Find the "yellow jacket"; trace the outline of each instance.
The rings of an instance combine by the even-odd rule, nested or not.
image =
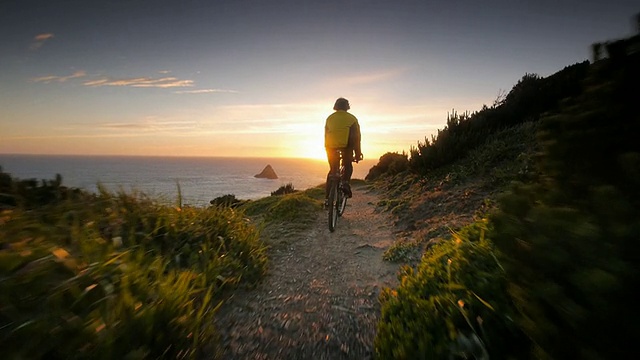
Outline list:
[[[325,128],[325,148],[353,148],[358,154],[360,151],[360,140],[361,138],[360,129],[357,118],[353,115],[343,110],[337,110],[326,119]]]

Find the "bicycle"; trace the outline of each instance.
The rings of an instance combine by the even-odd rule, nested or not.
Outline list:
[[[343,150],[339,149],[338,151],[340,164],[338,171],[330,175],[328,180],[329,182],[328,209],[328,223],[330,232],[334,232],[337,224],[337,219],[342,216],[346,208],[347,201],[347,197],[345,189],[346,185],[343,180],[344,172],[345,171],[344,166]],[[362,159],[354,160],[352,161],[356,162]]]

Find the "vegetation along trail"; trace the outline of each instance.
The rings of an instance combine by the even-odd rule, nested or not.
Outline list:
[[[245,359],[364,359],[373,357],[373,342],[380,310],[378,296],[383,287],[395,286],[397,265],[383,260],[383,253],[394,241],[393,225],[388,213],[376,211],[377,194],[360,183],[353,186],[354,196],[349,201],[344,216],[340,218],[335,232],[329,233],[325,211],[320,212],[308,230],[295,232],[293,236],[276,244],[271,244],[269,275],[256,289],[239,292],[222,307],[217,320],[224,351],[224,358]]]

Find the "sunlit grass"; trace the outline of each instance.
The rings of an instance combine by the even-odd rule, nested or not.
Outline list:
[[[240,213],[228,208],[199,208],[181,207],[180,199],[172,206],[163,205],[141,194],[110,193],[102,189],[98,195],[84,195],[25,210],[18,208],[3,211],[0,216],[0,334],[0,345],[8,358],[195,358],[205,345],[215,349],[213,317],[225,291],[239,286],[256,284],[266,271],[267,260],[264,246],[255,227]]]
[[[459,233],[453,233],[451,239],[437,244],[425,252],[418,267],[404,266],[399,276],[400,286],[395,289],[385,289],[381,295],[382,312],[375,341],[375,350],[378,358],[397,358],[408,359],[424,357],[437,359],[458,356],[462,358],[488,358],[489,353],[499,358],[518,353],[518,345],[524,338],[510,318],[514,311],[507,294],[504,272],[491,242],[484,237],[486,222],[478,222],[464,229]],[[392,253],[397,256],[403,249],[410,249],[411,245],[397,247]]]
[[[314,224],[322,208],[324,197],[324,185],[302,191],[281,195],[271,196],[256,200],[247,202],[237,209],[260,225],[262,237],[269,246],[286,245],[302,232],[306,231]]]

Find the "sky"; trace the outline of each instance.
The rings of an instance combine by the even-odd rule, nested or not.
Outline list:
[[[447,0],[320,0],[216,0],[5,0],[0,3],[0,154],[48,154],[284,157],[324,158],[323,137],[324,123],[337,97],[346,97],[361,126],[363,154],[370,160],[389,152],[406,151],[444,127],[448,111],[477,111],[511,89],[526,72],[547,77],[567,66],[590,58],[590,44],[629,36],[634,33],[633,16],[640,11],[637,1],[553,0]]]

